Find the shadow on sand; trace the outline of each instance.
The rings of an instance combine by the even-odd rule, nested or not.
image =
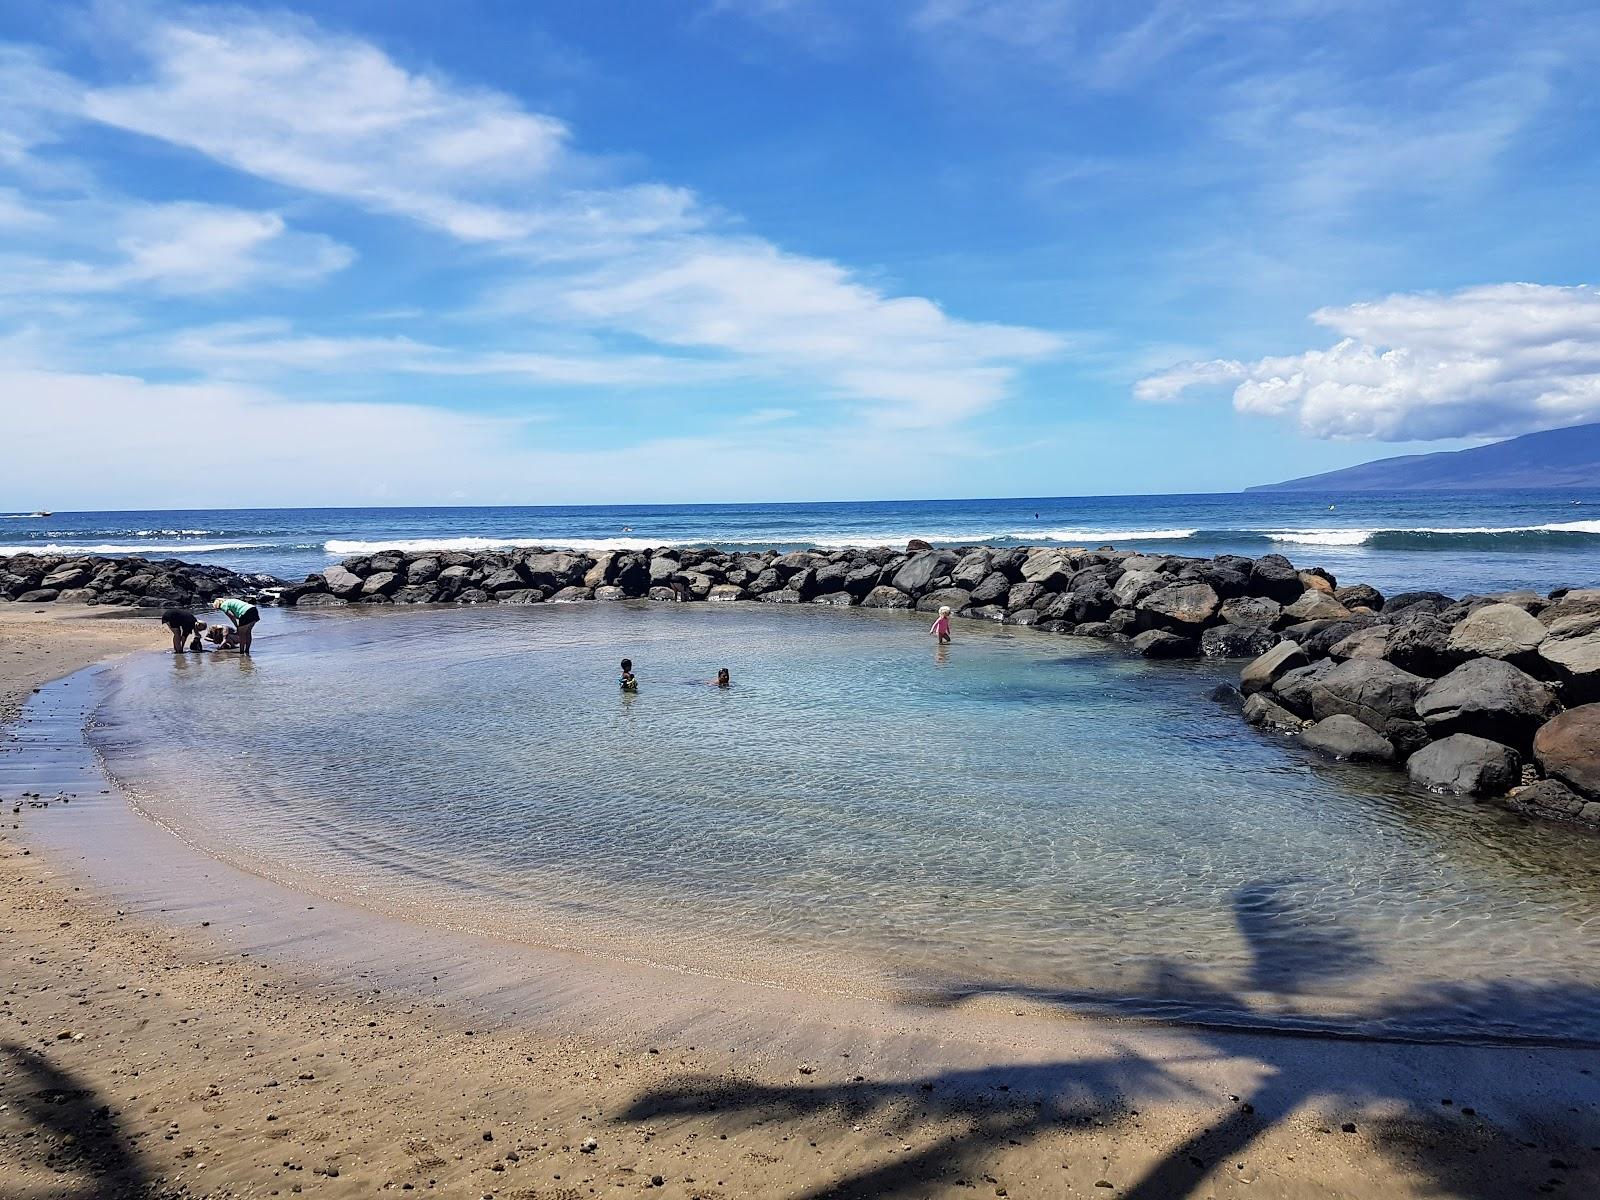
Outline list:
[[[0,1059],[4,1077],[0,1092],[8,1108],[0,1114],[0,1126],[7,1134],[5,1141],[21,1152],[3,1156],[50,1181],[36,1192],[65,1200],[117,1200],[151,1195],[151,1182],[108,1105],[77,1077],[51,1064],[42,1053],[16,1043],[0,1041]]]
[[[1134,1200],[1168,1200],[1213,1191],[1219,1175],[1292,1115],[1308,1111],[1362,1113],[1361,1134],[1383,1159],[1371,1169],[1410,1180],[1418,1191],[1482,1200],[1529,1194],[1600,1195],[1600,1085],[1574,1080],[1545,1093],[1509,1075],[1524,1069],[1529,1047],[1433,1043],[1426,1030],[1448,1029],[1464,1013],[1531,1016],[1537,1029],[1568,1014],[1600,1011],[1600,991],[1589,987],[1507,984],[1421,988],[1371,1014],[1370,1028],[1408,1033],[1340,1036],[1326,1032],[1184,1028],[1192,1052],[1179,1061],[1148,1059],[1108,1036],[1111,1054],[1045,1064],[944,1072],[899,1082],[742,1086],[712,1077],[691,1078],[638,1096],[618,1119],[634,1123],[710,1114],[733,1128],[819,1116],[956,1130],[924,1148],[837,1178],[806,1197],[893,1197],[921,1195],[934,1185],[974,1184],[1001,1150],[1041,1139],[1123,1127],[1129,1140],[1149,1145],[1137,1177],[1106,1193]],[[1245,1017],[1254,1011],[1247,993],[1291,997],[1309,985],[1359,973],[1373,962],[1373,955],[1349,932],[1305,923],[1276,882],[1243,886],[1234,896],[1235,919],[1252,957],[1237,994],[1208,987],[1171,962],[1154,967],[1154,978],[1215,1011]],[[917,999],[950,1008],[983,996],[1006,996],[1073,1010],[1107,1007],[1108,996],[972,982]],[[1255,1086],[1207,1115],[1208,1102],[1185,1077],[1197,1064],[1226,1061],[1244,1065]],[[1188,1100],[1204,1127],[1162,1152],[1159,1128],[1134,1128],[1140,1105]],[[1355,1131],[1354,1122],[1315,1131],[1333,1137]],[[1588,1056],[1573,1074],[1600,1070],[1600,1056]],[[1456,1092],[1426,1093],[1444,1079]]]

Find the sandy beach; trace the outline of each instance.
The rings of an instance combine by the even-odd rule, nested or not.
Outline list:
[[[135,815],[117,796],[80,794],[48,778],[36,803],[8,791],[3,838],[5,992],[0,997],[0,1193],[8,1197],[356,1195],[385,1190],[551,1199],[645,1191],[676,1197],[1006,1195],[1352,1197],[1586,1195],[1600,1188],[1600,1069],[1593,1050],[1368,1042],[1231,1033],[1080,1019],[1044,1003],[996,996],[893,1003],[816,996],[478,940],[311,897],[212,861]],[[7,728],[6,757],[69,741],[79,694],[52,679],[111,656],[166,643],[154,621],[0,609],[0,683],[9,720],[31,699],[30,720]]]

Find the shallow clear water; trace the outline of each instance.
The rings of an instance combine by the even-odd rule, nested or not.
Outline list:
[[[1230,667],[1146,663],[1080,640],[958,622],[957,643],[941,652],[925,637],[926,618],[872,612],[703,605],[591,604],[491,610],[270,614],[257,658],[152,656],[123,665],[93,738],[114,771],[153,814],[225,857],[315,888],[448,923],[704,971],[825,988],[956,998],[989,992],[1189,1019],[1325,1025],[1420,1034],[1523,1033],[1600,1039],[1600,839],[1412,789],[1395,773],[1321,764],[1288,742],[1255,734],[1205,696]],[[617,660],[632,656],[642,682],[636,697],[618,692]],[[729,692],[706,685],[720,665],[733,670]]]

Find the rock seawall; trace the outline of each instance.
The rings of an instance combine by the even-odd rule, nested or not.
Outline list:
[[[305,608],[365,604],[522,604],[643,599],[660,602],[752,602],[933,611],[946,604],[959,616],[1108,641],[1149,658],[1249,659],[1234,693],[1246,721],[1264,731],[1293,736],[1329,757],[1394,765],[1433,790],[1507,798],[1541,814],[1600,823],[1600,588],[1454,598],[1425,590],[1386,597],[1366,583],[1343,586],[1322,568],[1298,569],[1284,556],[1191,558],[1098,548],[936,548],[914,541],[906,547],[747,553],[690,548],[582,553],[534,547],[502,552],[387,552],[349,558],[296,584],[174,561],[20,556],[0,562],[0,596],[35,602],[50,599],[149,606],[199,603],[224,593]]]
[[[29,603],[59,602],[154,608],[207,606],[214,597],[229,596],[265,603],[271,602],[284,581],[262,574],[242,575],[220,565],[195,564],[169,559],[150,560],[138,557],[50,556],[19,554],[0,558],[0,599]]]

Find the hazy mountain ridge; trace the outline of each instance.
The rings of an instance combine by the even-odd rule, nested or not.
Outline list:
[[[1348,468],[1252,487],[1246,491],[1349,491],[1448,490],[1583,487],[1600,486],[1600,422],[1524,435],[1493,444],[1456,451],[1392,457]]]

